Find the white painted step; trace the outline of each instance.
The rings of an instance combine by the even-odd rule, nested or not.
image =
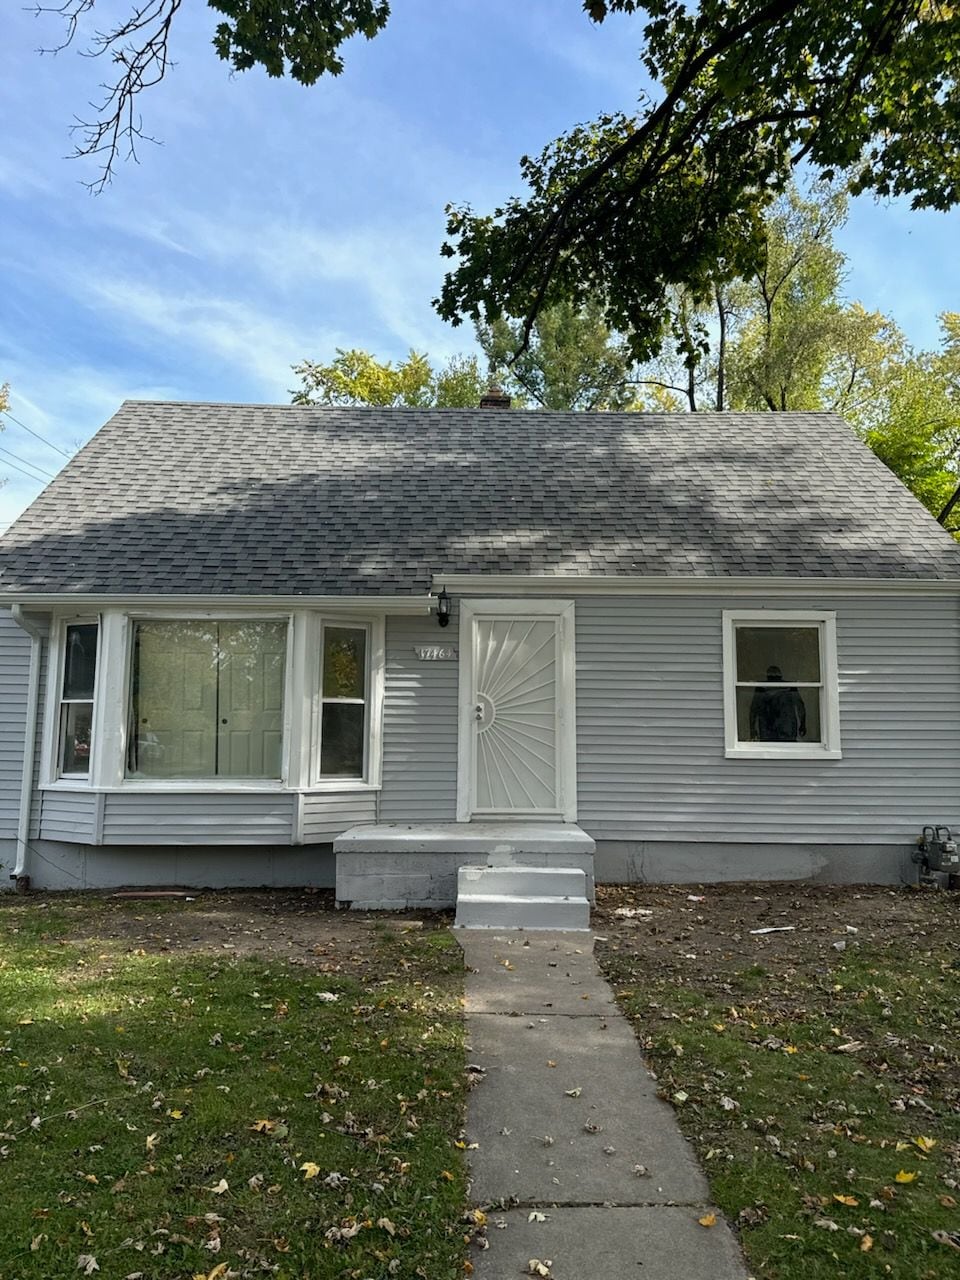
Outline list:
[[[582,869],[575,867],[505,865],[461,866],[458,871],[458,898],[464,895],[506,895],[516,897],[558,897],[585,898],[587,894],[587,877]]]
[[[533,897],[502,894],[477,894],[461,896],[458,900],[455,928],[474,928],[570,931],[588,930],[590,910],[586,898],[573,898],[553,896]]]

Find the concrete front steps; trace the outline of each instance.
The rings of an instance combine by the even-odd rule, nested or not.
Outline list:
[[[510,880],[511,890],[502,881],[488,881],[497,888],[477,888],[475,892],[510,897],[585,897],[589,903],[594,899],[594,840],[576,824],[518,820],[459,823],[393,823],[365,824],[347,830],[333,842],[336,859],[336,895],[338,906],[361,910],[410,909],[440,910],[455,907],[459,896],[459,870],[465,866],[493,870],[576,871],[584,878],[574,890],[566,881],[541,881],[538,891],[532,881]]]
[[[540,867],[521,865],[500,865],[459,867],[455,929],[512,929],[566,931],[589,930],[590,907],[587,897],[587,876],[583,870],[573,867]]]

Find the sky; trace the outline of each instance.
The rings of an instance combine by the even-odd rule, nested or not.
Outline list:
[[[83,185],[97,176],[91,161],[71,159],[70,123],[84,114],[110,68],[70,50],[40,57],[61,35],[56,15],[36,16],[23,0],[6,0],[0,20],[0,382],[11,383],[11,412],[0,435],[0,530],[24,509],[68,456],[128,398],[285,402],[297,381],[290,366],[306,357],[328,362],[338,347],[360,347],[395,360],[414,347],[439,359],[473,348],[471,332],[441,323],[430,305],[441,285],[445,203],[468,203],[483,213],[522,189],[517,163],[573,125],[611,109],[633,110],[643,79],[638,57],[639,21],[626,15],[594,27],[574,0],[396,0],[388,27],[374,41],[354,40],[345,49],[346,71],[308,88],[255,71],[233,76],[209,45],[216,15],[198,0],[183,7],[173,29],[174,70],[140,102],[145,129],[163,143],[142,145],[140,163],[120,164],[113,184],[96,197]],[[848,296],[892,315],[919,347],[937,343],[937,312],[960,309],[960,213],[921,214],[861,197],[838,241],[849,258]],[[96,26],[129,13],[132,0],[96,0]]]

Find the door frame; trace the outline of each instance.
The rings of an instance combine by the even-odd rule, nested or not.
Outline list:
[[[474,624],[477,618],[555,619],[557,626],[557,682],[556,687],[557,729],[556,748],[558,809],[544,812],[543,820],[576,823],[577,817],[575,643],[575,604],[568,599],[462,599],[459,611],[459,652],[457,822],[474,821],[474,787],[475,701],[474,686],[476,633]],[[502,820],[537,821],[536,814],[514,815],[505,810]],[[475,819],[497,821],[498,815],[483,813]]]

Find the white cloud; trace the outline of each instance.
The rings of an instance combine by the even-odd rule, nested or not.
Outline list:
[[[271,398],[283,394],[291,381],[290,366],[299,353],[320,345],[324,348],[341,341],[340,335],[330,333],[321,326],[294,326],[267,311],[235,299],[154,286],[137,279],[116,276],[112,278],[86,277],[81,288],[89,303],[106,309],[139,329],[145,341],[149,333],[159,334],[191,361],[206,358],[224,362],[260,384]]]

